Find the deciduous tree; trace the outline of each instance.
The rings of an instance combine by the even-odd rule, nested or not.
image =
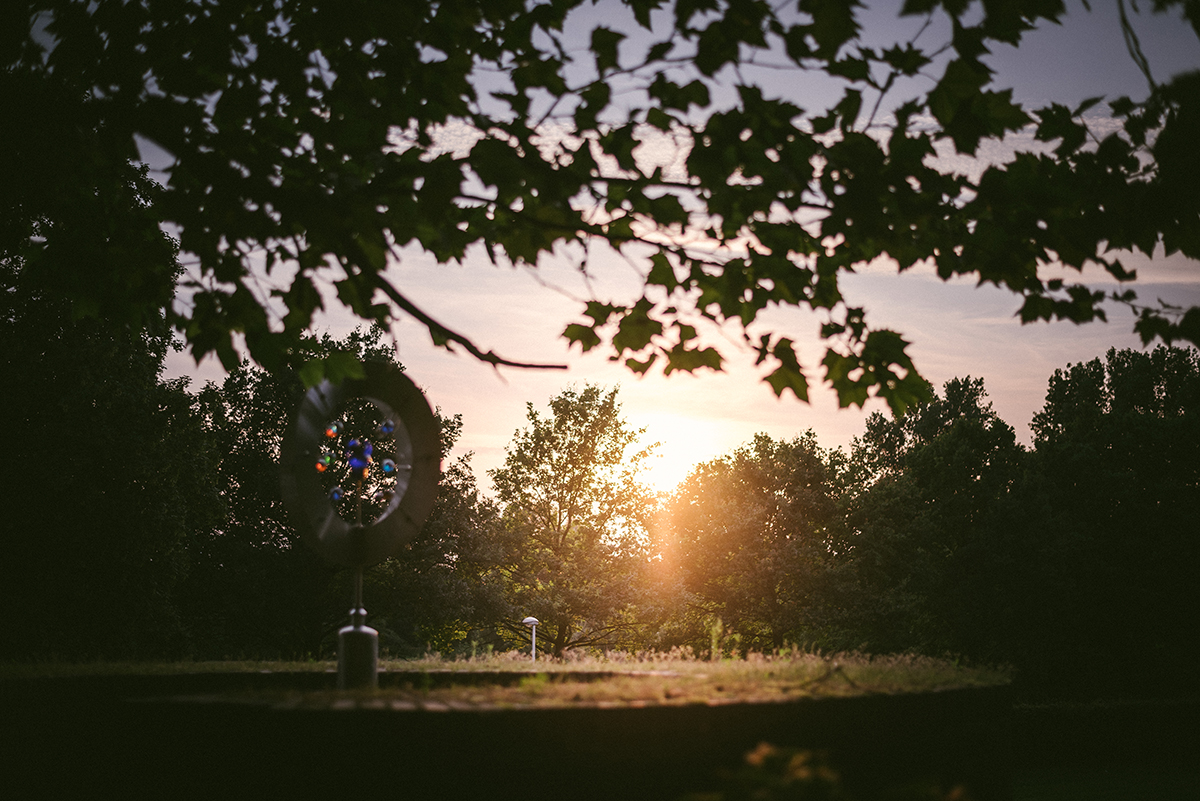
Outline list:
[[[1161,347],[1150,353],[1110,350],[1105,358],[1068,366],[1051,377],[1044,407],[1033,419],[1039,483],[1021,495],[1036,512],[1022,521],[1032,532],[1033,551],[1021,568],[1034,579],[1031,603],[1023,610],[1020,660],[1043,681],[1100,693],[1132,682],[1185,691],[1197,654],[1193,622],[1200,613],[1195,587],[1200,580],[1200,541],[1194,510],[1200,507],[1200,358],[1195,350]]]
[[[381,631],[381,646],[394,654],[417,655],[431,649],[446,654],[464,652],[473,647],[504,648],[509,644],[504,633],[511,618],[504,582],[505,553],[498,505],[480,492],[467,454],[444,468],[434,508],[419,535],[396,556],[372,568],[366,577],[372,625]],[[444,447],[448,450],[458,436],[458,418],[442,418]]]
[[[599,20],[583,0],[470,0],[351,3],[25,0],[6,4],[0,89],[5,107],[27,110],[5,116],[4,259],[16,250],[54,280],[71,283],[77,310],[120,321],[148,319],[164,308],[197,357],[213,351],[234,368],[238,332],[258,363],[273,369],[286,361],[332,285],[340,302],[364,319],[383,322],[404,313],[426,324],[435,340],[495,363],[510,363],[430,316],[385,272],[396,249],[415,244],[445,264],[479,251],[499,263],[537,264],[557,254],[589,270],[595,249],[617,250],[642,268],[643,290],[636,298],[593,298],[563,334],[586,350],[606,341],[633,371],[720,368],[724,356],[699,338],[699,321],[742,325],[774,392],[806,397],[813,364],[801,365],[792,331],[773,328],[759,315],[773,305],[809,307],[822,316],[823,374],[846,406],[880,394],[897,412],[929,396],[899,332],[874,327],[839,287],[842,273],[884,256],[901,271],[932,264],[942,279],[963,275],[1019,295],[1021,321],[1102,318],[1105,292],[1047,274],[1056,261],[1077,270],[1093,264],[1120,282],[1134,278],[1121,262],[1121,249],[1200,256],[1200,160],[1200,71],[1156,80],[1118,0],[1131,56],[1147,72],[1147,97],[1108,99],[1116,131],[1090,130],[1084,115],[1102,100],[1025,110],[995,82],[986,54],[1064,16],[1063,0],[973,4],[940,0],[907,0],[899,12],[948,31],[946,42],[909,41],[862,29],[862,5],[852,0],[772,5],[762,0],[612,0]],[[764,91],[747,68],[764,61],[828,82],[840,97],[813,110]],[[930,158],[943,151],[971,156],[1023,129],[1053,152],[1024,151],[973,176],[939,171]],[[1116,296],[1135,307],[1143,339],[1200,341],[1200,309],[1149,308],[1125,290]],[[155,238],[158,222],[168,225],[192,268],[179,305],[171,305],[172,277],[137,244]],[[139,143],[167,154],[166,183],[132,202],[114,191],[139,157]],[[1155,0],[1154,10],[1178,13],[1200,31],[1200,13],[1192,0]],[[280,284],[268,293],[258,283],[263,268]],[[675,151],[658,163],[646,154],[662,144]]]
[[[282,369],[271,373],[246,362],[233,369],[220,384],[210,383],[197,396],[215,457],[214,473],[226,509],[223,518],[194,538],[195,564],[185,592],[198,654],[219,657],[246,655],[289,657],[320,654],[343,619],[350,600],[349,579],[301,544],[284,508],[280,491],[279,460],[281,442],[304,394],[304,383],[296,370]],[[339,341],[327,335],[305,338],[300,343],[306,358],[328,363],[361,360],[395,361],[393,353],[382,344],[380,329],[354,331]]]
[[[186,380],[163,381],[160,377],[171,337],[161,318],[152,331],[113,332],[91,320],[72,320],[69,300],[28,273],[0,263],[0,371],[4,376],[0,413],[5,425],[7,457],[0,462],[0,482],[8,493],[0,533],[0,659],[166,657],[186,653],[187,631],[178,593],[189,572],[195,532],[214,524],[222,512],[214,475],[215,457]]]
[[[636,450],[639,431],[631,430],[621,416],[616,389],[605,391],[595,385],[566,389],[550,400],[550,414],[542,414],[528,404],[528,425],[516,433],[503,466],[490,472],[503,515],[505,584],[511,613],[510,630],[521,631],[520,621],[528,614],[540,619],[539,639],[556,654],[573,647],[613,645],[623,633],[638,627],[631,608],[638,599],[646,557],[645,524],[654,507],[654,496],[638,479],[648,450]]]
[[[693,645],[704,647],[708,638],[703,629],[719,620],[724,630],[738,638],[742,648],[768,650],[781,647],[786,641],[811,643],[820,637],[829,564],[833,557],[829,527],[836,513],[842,467],[837,454],[820,449],[812,431],[790,441],[777,441],[763,434],[727,456],[699,465],[674,493],[662,512],[655,545],[662,562],[655,568],[678,577],[683,593],[680,614],[691,622]]]
[[[998,531],[991,519],[999,503],[1006,499],[1025,467],[1025,450],[1016,442],[1014,430],[994,412],[981,379],[948,380],[941,395],[896,420],[877,413],[868,420],[866,433],[853,443],[851,461],[864,471],[861,488],[841,499],[849,559],[842,577],[851,581],[854,604],[845,611],[857,621],[849,627],[873,649],[919,649],[936,653],[951,651],[998,659],[997,605],[1003,606],[1012,581],[1007,571],[1014,556],[1011,532]]]

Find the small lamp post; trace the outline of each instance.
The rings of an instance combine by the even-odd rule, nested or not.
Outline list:
[[[532,640],[531,651],[532,661],[536,661],[536,628],[540,621],[534,617],[530,616],[521,621],[532,629]]]

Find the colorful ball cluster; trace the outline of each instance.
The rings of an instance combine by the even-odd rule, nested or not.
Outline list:
[[[356,481],[361,490],[362,480],[367,478],[372,465],[374,446],[372,442],[364,438],[354,437],[347,441],[342,452],[351,472],[351,480]],[[335,470],[337,453],[333,450],[323,448],[316,457],[314,465],[317,472],[322,473]],[[346,424],[340,419],[329,423],[324,430],[325,437],[333,441],[346,432]],[[377,504],[390,504],[395,496],[394,488],[380,487],[372,493],[372,501]],[[392,437],[396,430],[395,422],[386,418],[374,429],[380,438]],[[383,477],[394,477],[398,469],[393,459],[386,458],[379,465]],[[339,503],[348,497],[348,493],[341,485],[330,488],[328,496],[332,502]]]
[[[352,470],[365,472],[372,461],[373,444],[366,439],[360,440],[356,438],[350,440],[347,444],[345,454],[347,460]]]

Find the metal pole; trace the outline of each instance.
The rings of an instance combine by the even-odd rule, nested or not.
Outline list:
[[[363,570],[361,566],[355,568],[353,587],[354,594],[353,599],[352,622],[359,624],[365,623],[365,620],[361,618],[355,619],[365,611],[363,604]]]
[[[531,655],[532,661],[536,661],[536,627],[540,621],[532,616],[528,616],[521,622],[525,625],[529,626],[532,630],[532,634]]]

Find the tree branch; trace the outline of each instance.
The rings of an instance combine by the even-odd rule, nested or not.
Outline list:
[[[500,357],[493,351],[484,352],[467,337],[448,328],[428,315],[404,296],[379,274],[371,272],[370,279],[374,286],[384,293],[392,302],[424,325],[436,336],[460,345],[476,358],[494,366],[506,366],[527,369],[567,369],[567,364],[545,364],[516,362]]]

